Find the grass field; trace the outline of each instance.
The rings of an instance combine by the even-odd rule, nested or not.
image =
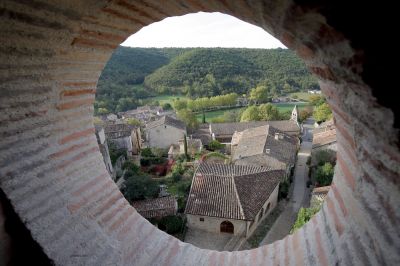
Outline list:
[[[161,105],[165,103],[170,103],[172,105],[173,100],[178,99],[176,98],[183,99],[189,99],[185,96],[173,95],[161,95],[154,97],[146,98],[146,100],[157,101],[161,104],[159,105]]]
[[[306,107],[309,104],[305,103],[295,103],[297,104],[291,103],[273,103],[278,109],[281,112],[292,111],[295,105],[299,106],[298,107],[299,111]],[[211,121],[210,120],[215,118],[222,117],[225,112],[230,111],[235,109],[236,110],[244,109],[246,107],[241,107],[243,108],[236,108],[221,110],[206,112],[205,114],[207,123]],[[202,120],[202,114],[200,113],[195,116],[200,123]]]
[[[289,96],[293,98],[295,96],[297,96],[297,99],[303,101],[308,101],[310,96],[314,95],[316,94],[310,94],[306,92],[298,92],[294,93],[291,93]]]

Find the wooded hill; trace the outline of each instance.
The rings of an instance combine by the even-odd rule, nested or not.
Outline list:
[[[136,99],[140,99],[161,94],[179,94],[194,97],[215,96],[234,92],[240,95],[249,93],[250,89],[262,84],[268,87],[271,96],[278,96],[285,93],[319,88],[316,79],[310,75],[303,62],[291,51],[287,49],[250,49],[228,48],[135,48],[119,47],[114,53],[103,71],[99,81],[95,108],[105,108],[111,111],[120,111],[137,104]]]

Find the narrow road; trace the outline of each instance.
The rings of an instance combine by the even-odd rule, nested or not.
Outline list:
[[[303,125],[303,130],[302,141],[295,167],[293,189],[290,201],[286,208],[275,222],[264,239],[262,241],[259,246],[264,245],[284,238],[288,234],[296,219],[299,209],[304,206],[308,191],[306,187],[306,183],[308,179],[308,172],[307,159],[311,152],[312,144],[312,132],[314,121],[311,119],[307,119]]]

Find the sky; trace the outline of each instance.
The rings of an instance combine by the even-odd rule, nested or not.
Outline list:
[[[216,12],[210,13],[199,12],[176,17],[170,17],[158,22],[146,26],[123,42],[121,45],[132,47],[219,47],[244,48],[286,48],[283,44],[261,28],[240,20],[232,16]]]

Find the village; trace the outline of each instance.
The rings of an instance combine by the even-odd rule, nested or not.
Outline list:
[[[281,239],[294,230],[298,212],[317,212],[329,190],[330,180],[326,181],[316,180],[315,174],[327,164],[334,166],[336,155],[336,131],[333,125],[333,119],[317,125],[310,117],[300,125],[298,109],[294,107],[289,120],[216,123],[204,123],[195,129],[187,129],[186,124],[178,119],[174,111],[164,110],[158,106],[143,106],[129,111],[106,115],[96,118],[95,123],[97,141],[107,170],[124,195],[140,214],[160,229],[184,241],[202,248],[226,251],[249,249]]]

